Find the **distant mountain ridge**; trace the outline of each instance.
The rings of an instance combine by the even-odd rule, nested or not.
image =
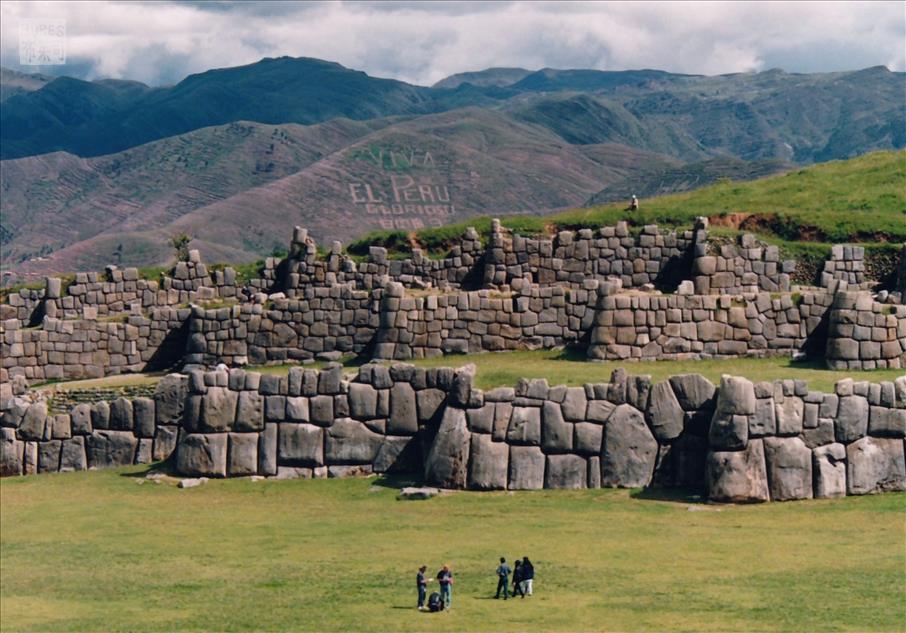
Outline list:
[[[15,94],[0,102],[1,212],[2,268],[35,275],[96,266],[112,261],[145,265],[161,263],[169,256],[168,237],[175,232],[189,232],[208,259],[249,260],[282,246],[293,224],[307,224],[318,241],[349,240],[374,229],[413,230],[489,214],[539,213],[637,194],[645,196],[697,187],[723,177],[741,180],[802,164],[906,147],[906,75],[881,68],[811,75],[778,71],[707,77],[648,70],[617,71],[498,68],[454,75],[428,87],[372,77],[332,62],[284,57],[192,75],[174,86],[157,88],[125,80],[84,81],[4,72],[1,78]]]

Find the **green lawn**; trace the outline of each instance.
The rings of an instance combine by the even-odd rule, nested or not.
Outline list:
[[[706,631],[902,631],[906,615],[906,494],[735,507],[704,505],[678,496],[668,501],[614,490],[483,493],[458,492],[426,501],[397,501],[394,488],[373,485],[375,479],[296,481],[215,480],[200,488],[181,490],[171,485],[138,484],[144,466],[125,469],[5,479],[0,484],[1,630],[6,631],[463,631],[594,631],[671,630]],[[450,562],[456,578],[451,612],[423,614],[414,609],[414,574],[422,562],[432,571]],[[492,600],[496,558],[530,555],[537,570],[534,598],[503,603]]]
[[[755,358],[685,361],[603,362],[589,362],[581,352],[558,350],[531,351],[500,352],[468,355],[453,355],[428,359],[405,361],[423,367],[459,367],[472,362],[477,366],[476,384],[479,388],[488,389],[500,386],[514,386],[520,378],[546,378],[551,385],[559,384],[576,385],[608,381],[614,368],[622,367],[629,373],[635,375],[650,374],[655,381],[661,381],[673,375],[685,373],[700,373],[716,384],[723,373],[746,377],[754,381],[772,381],[776,379],[799,379],[807,381],[811,389],[833,393],[836,381],[847,377],[875,382],[894,379],[905,374],[906,370],[892,369],[869,371],[830,370],[825,367],[823,361],[794,361],[787,357]],[[292,365],[249,368],[255,371],[280,374],[286,373]],[[353,365],[359,361],[349,361]]]

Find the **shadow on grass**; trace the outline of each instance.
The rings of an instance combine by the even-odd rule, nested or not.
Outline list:
[[[425,485],[423,479],[419,474],[413,473],[396,473],[392,474],[386,474],[378,476],[372,483],[373,486],[399,490],[405,487],[420,487]]]
[[[703,504],[707,503],[707,497],[702,489],[694,488],[669,488],[655,487],[636,490],[632,491],[629,496],[633,499],[656,501],[665,501],[686,504]]]
[[[135,478],[145,478],[151,474],[157,473],[168,476],[177,477],[183,477],[175,471],[175,460],[171,457],[166,460],[149,464],[144,464],[142,469],[134,471],[120,473],[120,477]]]

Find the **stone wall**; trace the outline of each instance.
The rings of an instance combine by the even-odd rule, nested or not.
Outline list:
[[[716,294],[736,294],[766,292],[788,292],[790,288],[791,276],[795,271],[795,260],[781,261],[778,247],[767,245],[755,239],[754,235],[744,234],[738,237],[736,244],[724,244],[719,247],[719,254],[710,254],[706,243],[702,243],[696,254],[692,267],[692,277],[695,294],[703,295]]]
[[[153,397],[77,404],[67,414],[47,415],[46,403],[23,396],[6,397],[2,404],[2,473],[8,475],[144,463],[172,457],[173,468],[181,475],[216,477],[238,476],[321,477],[401,471],[422,474],[427,484],[474,490],[670,486],[705,488],[711,500],[742,502],[828,497],[905,489],[906,377],[883,383],[840,381],[833,395],[812,391],[802,381],[753,382],[725,375],[718,388],[698,374],[678,375],[659,383],[616,370],[608,382],[575,387],[551,386],[544,380],[522,380],[513,388],[475,389],[473,370],[367,364],[349,381],[338,364],[322,370],[292,368],[287,376],[262,375],[237,369],[170,375],[159,384]]]
[[[354,289],[347,285],[307,287],[294,298],[276,297],[266,304],[244,303],[215,309],[193,308],[185,359],[187,363],[213,365],[222,362],[232,366],[308,360],[327,353],[361,353],[372,340],[378,325],[377,307],[381,294],[380,290],[372,292]]]
[[[820,334],[824,316],[833,298],[825,291],[816,291],[795,296],[788,294],[776,296],[765,292],[749,295],[694,295],[602,294],[599,299],[588,351],[589,358],[597,360],[615,360],[638,359],[642,360],[753,356],[782,353],[790,354],[804,351],[811,336]]]
[[[495,221],[489,246],[485,258],[484,283],[490,285],[510,285],[516,280],[524,280],[541,285],[570,285],[581,288],[587,279],[619,279],[623,287],[640,287],[650,283],[659,286],[674,287],[688,272],[694,245],[707,237],[702,229],[682,231],[665,231],[653,225],[643,227],[639,235],[633,237],[626,222],[597,230],[587,229],[559,232],[554,239],[528,238],[513,234]]]
[[[437,356],[453,353],[551,348],[578,342],[588,330],[592,321],[599,283],[589,278],[582,289],[558,286],[517,285],[521,290],[502,293],[490,290],[483,290],[440,295],[406,296],[402,284],[390,283],[380,306],[380,327],[377,332],[373,358],[401,360]]]
[[[825,357],[829,367],[836,369],[906,368],[906,305],[878,303],[869,292],[843,291],[836,294],[829,315],[827,346]]]
[[[833,281],[841,281],[848,285],[858,286],[865,281],[864,247],[837,244],[831,248],[831,259],[825,262],[820,281],[823,287],[830,287]]]
[[[835,394],[811,393],[803,383],[788,381],[753,384],[745,379],[726,377],[722,380],[708,436],[707,481],[709,499],[720,502],[757,502],[830,497],[888,491],[906,490],[906,469],[903,438],[906,431],[906,379],[906,375],[895,382],[872,383],[843,380],[837,383]]]
[[[19,321],[11,319],[2,324],[2,365],[11,377],[20,375],[32,380],[95,378],[129,372],[139,372],[154,368],[165,368],[181,361],[185,346],[183,326],[192,311],[188,308],[153,308],[148,315],[124,315],[114,320],[96,319],[62,320],[45,316],[41,328],[20,328]]]

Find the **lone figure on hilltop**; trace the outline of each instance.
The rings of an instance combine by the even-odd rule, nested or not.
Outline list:
[[[638,211],[639,207],[639,202],[637,196],[633,193],[627,210],[633,212]]]

